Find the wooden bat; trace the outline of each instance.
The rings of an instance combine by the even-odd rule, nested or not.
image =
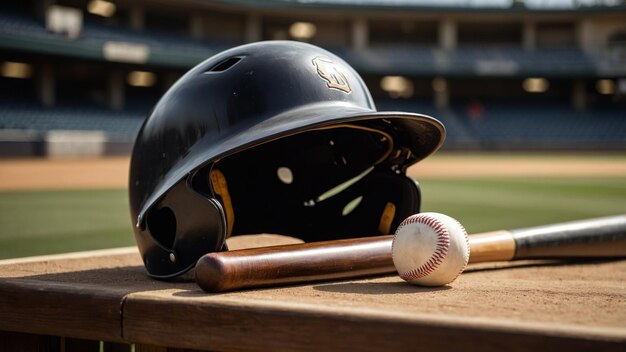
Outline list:
[[[195,272],[197,284],[206,292],[223,292],[252,287],[270,286],[391,273],[395,272],[391,253],[392,235],[275,246],[205,254],[197,263]],[[469,235],[470,263],[532,259],[578,258],[601,257],[626,257],[626,215],[615,216],[512,230],[505,230]]]

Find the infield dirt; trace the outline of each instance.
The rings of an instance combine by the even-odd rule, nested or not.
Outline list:
[[[577,176],[620,177],[626,176],[626,157],[622,156],[584,155],[580,156],[568,155],[516,155],[494,154],[455,154],[441,153],[424,160],[409,168],[408,175],[417,178],[453,178],[496,177],[546,177]],[[95,159],[34,159],[0,160],[0,190],[33,190],[82,189],[118,189],[127,187],[128,173],[130,160],[127,156]]]

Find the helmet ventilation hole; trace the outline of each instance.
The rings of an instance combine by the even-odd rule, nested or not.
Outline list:
[[[292,184],[293,182],[293,174],[291,170],[287,167],[279,167],[277,170],[277,176],[280,181],[285,184]]]
[[[232,57],[222,61],[209,69],[205,72],[222,72],[230,68],[240,61],[243,57]]]
[[[342,212],[342,216],[346,216],[348,215],[357,208],[363,199],[363,196],[359,196],[348,203],[346,205],[343,209]]]
[[[162,246],[168,249],[172,249],[174,244],[176,229],[176,218],[174,212],[168,207],[163,207],[150,212],[147,218],[147,223],[151,236]]]

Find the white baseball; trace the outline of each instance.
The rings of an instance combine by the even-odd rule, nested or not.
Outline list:
[[[447,284],[455,280],[465,268],[469,260],[470,250],[467,233],[463,226],[455,219],[443,214],[430,212],[412,215],[403,221],[397,228],[392,244],[392,256],[395,267],[402,279],[414,284],[426,286],[439,286]]]

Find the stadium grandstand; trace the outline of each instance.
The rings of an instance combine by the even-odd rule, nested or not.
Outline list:
[[[626,4],[620,0],[552,0],[481,0],[470,1],[388,0],[176,0],[23,0],[0,2],[0,156],[44,155],[53,150],[62,153],[127,154],[145,116],[164,91],[191,67],[221,50],[248,42],[278,39],[299,40],[319,45],[346,59],[363,77],[380,109],[425,113],[443,121],[449,133],[444,148],[452,150],[626,150]],[[83,138],[102,144],[99,148],[77,148]],[[68,148],[54,149],[48,144],[60,140],[73,141]]]

